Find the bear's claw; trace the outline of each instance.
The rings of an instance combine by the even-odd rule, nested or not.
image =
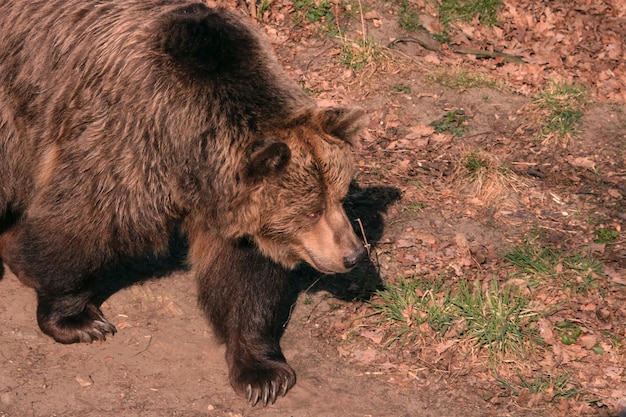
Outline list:
[[[268,405],[268,403],[274,404],[277,398],[278,394],[278,385],[276,381],[272,380],[269,387],[266,384],[261,388],[256,387],[254,390],[250,384],[248,384],[247,389],[247,401],[253,406],[255,406],[261,398],[264,407]],[[288,380],[289,379],[285,378],[285,382],[282,386],[282,396],[284,396],[288,389]]]
[[[80,314],[59,317],[54,315],[50,316],[38,311],[38,318],[41,329],[47,334],[51,336],[57,341],[61,343],[67,344],[80,342],[85,343],[91,343],[94,341],[105,341],[107,332],[112,335],[117,332],[115,326],[107,321],[100,310],[92,304],[87,304],[84,310]]]
[[[285,396],[288,391],[295,383],[295,372],[285,363],[280,363],[279,366],[273,366],[265,368],[249,369],[245,371],[237,378],[237,382],[233,385],[240,393],[238,386],[242,389],[247,401],[253,406],[261,402],[266,407],[269,403],[274,404],[279,395]]]
[[[114,325],[110,323],[103,318],[100,320],[94,320],[93,324],[92,333],[92,340],[88,341],[90,342],[93,340],[99,340],[103,341],[106,340],[106,334],[109,333],[113,336],[117,331]]]

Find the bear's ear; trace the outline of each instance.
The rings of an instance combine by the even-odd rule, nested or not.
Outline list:
[[[252,183],[256,183],[270,176],[283,170],[289,162],[291,156],[291,152],[288,146],[283,142],[272,139],[268,139],[253,143],[248,150],[248,158],[245,170],[244,176],[247,182]]]
[[[314,116],[322,128],[323,131],[352,145],[355,134],[365,125],[365,111],[361,108],[338,108],[330,107],[319,109]]]
[[[184,6],[174,10],[164,17],[164,24],[157,38],[157,46],[161,51],[170,56],[177,62],[193,69],[210,72],[235,68],[239,68],[246,57],[246,51],[255,51],[255,37],[246,26],[228,13],[219,9],[212,9],[201,3],[197,3]]]

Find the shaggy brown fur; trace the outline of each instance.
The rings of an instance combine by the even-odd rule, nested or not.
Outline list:
[[[295,374],[282,355],[275,331],[276,312],[288,270],[303,260],[325,273],[346,272],[365,254],[341,206],[351,178],[350,142],[363,112],[359,110],[319,108],[283,73],[262,41],[245,22],[224,10],[178,0],[90,0],[0,1],[0,257],[27,284],[35,288],[38,296],[37,319],[42,330],[61,343],[98,340],[116,331],[93,302],[95,283],[112,264],[148,254],[165,252],[172,232],[181,227],[190,241],[189,263],[198,275],[201,306],[226,345],[232,386],[252,403],[274,401],[278,393],[284,393],[295,383]]]

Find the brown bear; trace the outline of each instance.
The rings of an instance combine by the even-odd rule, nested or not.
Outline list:
[[[352,177],[350,152],[352,140],[361,123],[362,110],[346,108],[319,108],[279,67],[274,57],[252,26],[230,12],[180,0],[25,0],[0,3],[0,257],[21,280],[35,289],[38,298],[37,319],[41,330],[61,343],[92,342],[117,331],[104,317],[94,299],[96,285],[110,266],[167,250],[171,235],[181,229],[189,245],[188,262],[199,282],[199,303],[225,345],[231,385],[253,404],[274,402],[278,394],[284,394],[295,384],[295,374],[282,355],[276,331],[276,316],[289,270],[303,260],[324,273],[348,272],[366,253],[341,205]]]

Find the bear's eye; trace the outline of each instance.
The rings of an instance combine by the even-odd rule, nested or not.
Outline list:
[[[307,217],[312,223],[316,223],[321,218],[322,214],[321,210],[317,212],[313,212],[308,214]]]

